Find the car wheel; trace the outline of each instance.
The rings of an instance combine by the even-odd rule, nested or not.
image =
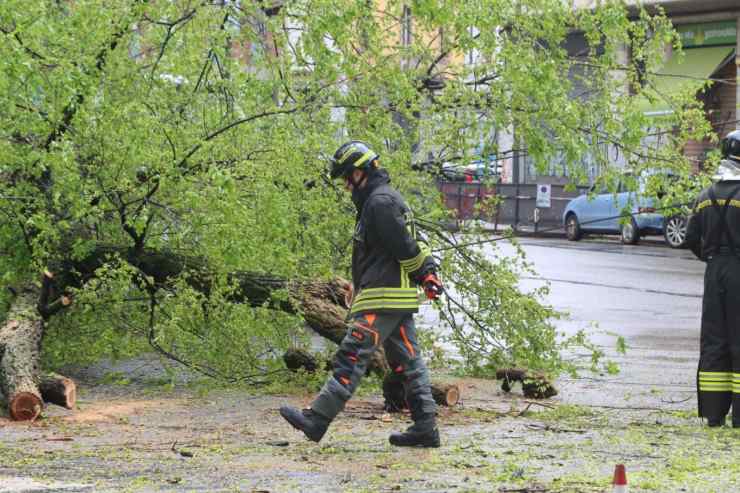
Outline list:
[[[665,220],[664,229],[664,235],[666,243],[672,248],[682,248],[685,246],[687,226],[687,218],[681,215],[677,215],[668,218]]]
[[[629,221],[621,225],[621,240],[623,244],[628,244],[633,245],[638,242],[640,237],[640,233],[635,220],[632,217]]]
[[[567,216],[565,226],[566,236],[569,241],[576,241],[580,240],[583,234],[577,217],[573,212]]]

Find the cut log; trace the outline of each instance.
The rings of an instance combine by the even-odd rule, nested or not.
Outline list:
[[[403,385],[403,377],[395,373],[390,373],[383,379],[383,394],[385,401],[385,409],[389,412],[398,412],[408,408]],[[449,407],[455,406],[460,401],[460,391],[458,385],[444,383],[432,382],[431,386],[432,396],[437,404],[442,406]]]
[[[432,395],[436,403],[443,406],[450,407],[454,406],[459,402],[460,396],[460,391],[458,386],[453,384],[432,384]]]
[[[5,323],[0,330],[0,393],[4,394],[10,417],[15,420],[34,420],[40,415],[43,408],[43,401],[38,387],[40,342],[43,334],[43,322],[37,310],[38,293],[33,289],[20,289],[17,293],[10,307]]]
[[[502,380],[502,390],[507,393],[511,391],[512,383],[517,382],[521,382],[524,396],[529,398],[542,399],[551,397],[557,395],[558,391],[544,374],[537,372],[529,372],[524,369],[514,368],[498,369],[496,375],[497,380]]]
[[[76,383],[70,378],[55,374],[47,374],[42,377],[39,384],[39,389],[44,402],[54,404],[69,409],[74,409],[76,401]]]

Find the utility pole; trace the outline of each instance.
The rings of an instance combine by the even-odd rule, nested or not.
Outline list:
[[[513,178],[515,185],[515,210],[513,227],[514,231],[518,230],[520,209],[519,207],[520,185],[520,151],[516,134],[514,135],[513,143],[514,141],[515,150],[513,160]]]
[[[737,18],[736,39],[736,53],[735,57],[736,75],[740,79],[740,17]],[[740,83],[736,87],[736,117],[735,128],[740,130]]]

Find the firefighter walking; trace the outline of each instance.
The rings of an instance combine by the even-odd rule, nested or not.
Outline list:
[[[351,141],[341,146],[334,155],[330,174],[332,179],[342,178],[357,210],[352,259],[352,280],[355,295],[350,310],[350,324],[333,360],[333,372],[308,409],[301,410],[287,406],[281,407],[280,414],[294,427],[316,442],[321,440],[333,419],[340,413],[356,389],[366,371],[373,352],[382,345],[392,370],[402,377],[407,401],[414,423],[407,431],[390,435],[390,443],[397,446],[440,447],[440,439],[435,419],[436,405],[432,397],[428,371],[419,353],[413,316],[420,304],[416,285],[422,286],[428,299],[435,299],[442,293],[442,286],[436,274],[436,266],[429,250],[417,243],[411,212],[398,192],[391,187],[388,173],[379,166],[378,155],[363,142]]]
[[[696,202],[693,215],[689,219],[686,242],[696,256],[706,262],[701,325],[700,352],[697,380],[699,417],[706,418],[710,427],[723,426],[731,406],[733,427],[740,427],[740,131],[733,131],[722,142],[722,160],[713,179],[715,183],[701,192]]]

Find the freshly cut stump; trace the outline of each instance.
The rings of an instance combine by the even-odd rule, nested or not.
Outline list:
[[[76,401],[76,383],[70,378],[55,374],[49,374],[42,377],[39,385],[39,389],[44,402],[54,404],[69,409],[74,409]]]
[[[40,397],[32,392],[16,392],[13,396],[9,403],[9,413],[12,420],[19,421],[33,421],[40,415],[43,408],[43,403]]]
[[[453,384],[441,385],[443,384],[432,384],[432,394],[435,401],[440,405],[450,407],[454,406],[459,402],[460,396],[460,391],[458,386]]]

